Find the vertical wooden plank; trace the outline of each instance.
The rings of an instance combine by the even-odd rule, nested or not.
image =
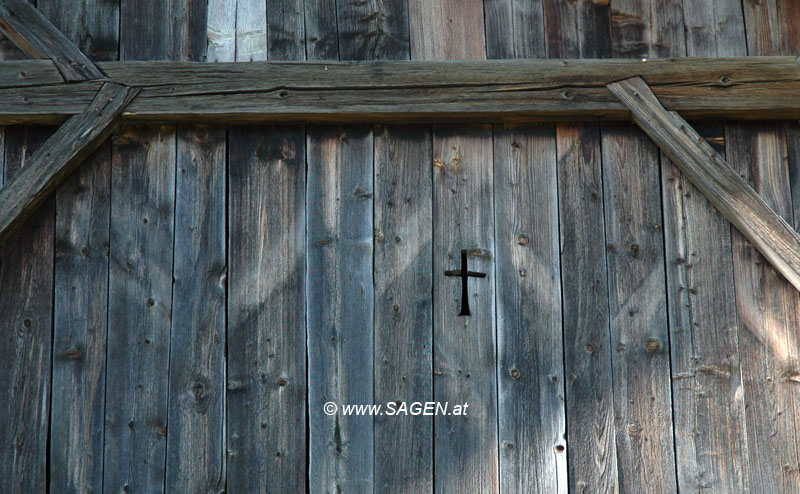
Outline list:
[[[686,55],[694,57],[723,57],[746,56],[747,52],[742,5],[741,0],[684,0],[682,5],[683,17],[686,28]]]
[[[104,425],[108,284],[109,219],[110,213],[111,145],[109,141],[96,151],[56,193],[53,335],[53,382],[49,471],[51,492],[102,492],[103,478],[103,429]],[[38,9],[93,60],[117,60],[118,56],[119,2],[88,2],[39,0]]]
[[[681,490],[703,490],[707,492],[741,492],[750,488],[745,466],[747,442],[739,357],[739,344],[729,224],[690,182],[684,178],[675,166],[662,153],[662,172],[661,177],[670,332],[670,343],[673,385],[673,408],[678,485]],[[746,54],[741,4],[726,0],[708,0],[699,2],[684,2],[687,52],[689,56],[732,56]],[[702,124],[699,130],[712,142],[724,142],[722,125]]]
[[[207,30],[206,2],[196,2],[189,0],[171,0],[159,2],[150,0],[136,2],[120,1],[119,49],[121,60],[187,60],[202,61],[206,59]]]
[[[662,229],[662,216],[659,193],[658,150],[642,133],[633,131],[628,123],[603,126],[602,145],[610,316],[612,339],[615,350],[612,361],[614,373],[616,444],[621,488],[635,492],[675,492],[676,486],[670,384],[669,350]]]
[[[236,0],[236,61],[254,61],[267,59],[267,9],[265,0]]]
[[[555,132],[552,125],[536,126],[496,126],[495,131],[494,159],[497,294],[498,388],[501,492],[568,492],[565,422],[558,215]]]
[[[355,2],[336,2],[339,39],[339,52],[341,60],[396,59],[408,59],[409,44],[408,33],[407,0],[367,0]]]
[[[339,60],[339,41],[337,29],[337,17],[336,0],[309,0],[304,2],[304,11],[306,42],[306,55],[309,60]]]
[[[305,25],[303,12],[304,0],[267,0],[267,15],[268,59],[273,60],[305,60]]]
[[[409,16],[411,55],[412,59],[484,59],[486,56],[483,7],[481,0],[409,0]]]
[[[496,492],[499,488],[498,464],[496,334],[494,298],[494,231],[491,127],[483,125],[466,126],[435,126],[433,132],[433,227],[434,319],[433,342],[434,400],[441,403],[469,404],[467,416],[434,416],[434,489],[436,493],[457,492]],[[483,6],[481,1],[454,2],[450,0],[430,2],[411,0],[409,4],[410,47],[412,59],[485,58],[485,45]],[[473,315],[469,317],[458,317],[461,294],[460,280],[443,276],[446,269],[458,269],[461,249],[469,250],[470,270],[488,273],[486,279],[469,279],[470,303]]]
[[[571,492],[615,492],[619,491],[614,408],[614,381],[609,321],[607,273],[605,255],[604,207],[600,128],[594,124],[558,125],[559,220],[561,237],[561,256],[567,405],[569,480]]]
[[[102,61],[117,60],[119,53],[119,0],[90,0],[74,1],[40,0],[36,3],[39,11],[57,28],[63,33],[89,58],[94,61]]]
[[[375,403],[430,401],[432,397],[432,254],[432,145],[429,127],[381,127],[377,127],[375,139],[375,351]],[[416,416],[377,416],[375,420],[375,491],[385,493],[421,493],[433,491],[432,457],[433,453],[432,418]]]
[[[545,35],[543,14],[543,6],[541,1],[510,0],[484,0],[486,51],[487,58],[494,59],[523,58],[541,58],[545,51]]]
[[[228,310],[228,379],[227,390],[228,493],[268,492],[303,492],[306,488],[306,438],[305,261],[305,160],[303,131],[295,127],[234,127],[229,130],[229,268],[230,280]]]
[[[373,164],[371,130],[365,127],[317,127],[308,129],[308,199],[307,210],[308,232],[308,344],[310,453],[309,476],[311,492],[373,492],[373,416],[347,416],[340,410],[343,405],[367,405],[373,403],[373,285],[372,272]],[[325,415],[322,407],[327,401],[339,405],[339,414]]]
[[[175,254],[173,272],[173,308],[170,340],[166,486],[167,492],[218,492],[225,487],[224,462],[224,382],[226,261],[225,174],[225,130],[201,128],[180,128],[177,137],[177,168],[175,202]]]
[[[0,412],[3,422],[0,432],[0,491],[11,493],[45,492],[47,488],[48,429],[50,401],[54,227],[54,202],[51,197],[0,249],[0,320],[4,329],[0,354],[0,378],[4,384]],[[26,159],[50,136],[51,129],[19,127],[10,127],[5,129],[5,151],[4,178],[5,183],[26,164]]]
[[[797,55],[800,51],[800,3],[793,0],[763,0],[758,2],[748,1],[742,1],[742,9],[744,13],[748,54],[752,56],[783,55]]]
[[[491,127],[487,125],[435,127],[433,145],[434,167],[434,199],[433,203],[434,235],[433,259],[434,273],[434,398],[438,403],[469,404],[467,416],[436,416],[434,422],[434,476],[436,492],[495,492],[499,489],[497,435],[497,400],[494,287],[494,231]],[[458,317],[461,301],[461,280],[443,276],[444,270],[460,268],[459,259],[462,248],[468,250],[469,270],[487,273],[486,279],[470,279],[469,291],[472,317]]]
[[[556,0],[543,0],[544,24],[546,28],[547,54],[548,58],[608,58],[611,53],[610,19],[611,15],[610,2],[599,0],[580,0],[573,2],[564,2]]]
[[[207,60],[210,62],[222,62],[235,60],[236,44],[236,0],[208,0],[207,5],[207,26],[206,30],[207,46]]]
[[[56,193],[55,290],[53,360],[53,385],[50,450],[50,484],[52,492],[101,492],[103,476],[103,430],[104,424],[107,320],[111,152],[111,143],[104,143]]]
[[[175,186],[175,131],[173,127],[129,127],[124,127],[114,141],[111,187],[110,265],[109,270],[109,320],[108,324],[104,472],[104,491],[122,490],[156,492],[164,489],[167,425],[168,371],[172,301],[174,202]]]
[[[800,324],[800,303],[796,290],[772,268],[738,231],[733,230],[733,267],[736,286],[736,301],[739,318],[739,331],[743,389],[746,402],[747,466],[752,485],[765,492],[793,492],[800,483],[800,413],[796,407],[800,399],[797,383],[800,366],[800,343],[796,329]],[[786,142],[782,126],[774,123],[731,123],[726,126],[726,157],[731,164],[755,189],[776,212],[792,223],[791,199],[786,157]]]
[[[611,4],[611,30],[614,56],[621,58],[660,58],[685,55],[685,38],[681,0],[614,0]]]

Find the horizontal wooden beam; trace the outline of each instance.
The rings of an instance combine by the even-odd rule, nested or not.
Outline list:
[[[136,96],[139,90],[113,83],[105,83],[82,113],[71,118],[52,135],[17,174],[0,189],[0,242],[5,241],[8,237],[55,189],[90,153],[94,151],[113,130],[123,110]]]
[[[51,59],[65,81],[71,82],[105,78],[103,72],[77,48],[74,43],[56,28],[30,3],[26,0],[0,0],[0,30],[19,48],[27,55],[33,58]]]
[[[800,290],[800,235],[760,197],[706,141],[677,113],[666,110],[644,80],[640,76],[608,85],[609,89],[631,110],[634,120],[653,140],[681,171],[711,202],[759,251],[787,280]]]
[[[664,105],[688,118],[732,118],[749,119],[800,118],[800,65],[795,57],[750,57],[721,59],[592,60],[385,61],[355,62],[269,62],[229,63],[153,62],[109,62],[97,64],[111,81],[140,88],[141,93],[125,112],[124,119],[137,122],[182,123],[240,123],[263,122],[327,123],[336,122],[444,122],[451,121],[518,122],[605,119],[630,119],[630,112],[606,87],[608,83],[642,75]],[[71,84],[45,83],[30,86],[30,77],[16,85],[8,85],[16,76],[42,66],[0,62],[0,113],[0,123],[57,123],[84,110],[102,82],[94,81]]]

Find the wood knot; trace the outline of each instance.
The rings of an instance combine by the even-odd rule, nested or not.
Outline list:
[[[278,378],[276,381],[278,385],[282,387],[287,385],[288,383],[288,381],[286,379],[282,378]]]
[[[518,370],[520,369],[513,368],[510,372],[511,377],[516,380],[520,379],[521,375],[521,372]]]
[[[659,351],[662,347],[661,341],[656,338],[649,338],[645,344],[645,348],[647,352],[654,353]]]
[[[640,247],[638,243],[632,243],[630,247],[630,251],[633,256],[638,256],[638,255],[640,251]]]
[[[522,234],[520,235],[519,235],[517,240],[518,245],[526,246],[528,244],[529,240],[527,236],[523,234]]]
[[[85,256],[89,256],[88,255],[90,251],[90,250],[88,246],[84,246],[81,250],[81,254]]]
[[[393,308],[394,312],[398,312],[400,309],[398,305],[394,305]]]

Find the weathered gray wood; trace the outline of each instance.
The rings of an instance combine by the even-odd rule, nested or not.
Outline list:
[[[339,60],[339,42],[337,26],[336,0],[311,0],[304,3],[304,18],[306,41],[306,55],[309,60]]]
[[[110,203],[110,186],[112,155],[111,143],[107,140],[56,191],[55,261],[54,270],[54,305],[52,394],[49,469],[51,493],[70,492],[102,492],[103,472],[106,347],[108,316],[108,270]],[[118,2],[40,0],[37,5],[41,12],[92,59],[116,60],[118,52]]]
[[[375,403],[430,401],[433,395],[431,367],[432,363],[432,278],[432,212],[432,145],[429,127],[393,127],[377,127],[375,139],[375,255],[374,268],[375,290],[375,356],[374,373]],[[433,420],[426,417],[402,416],[375,416],[375,491],[384,493],[433,492]]]
[[[304,11],[304,0],[269,0],[267,7],[267,16],[268,56],[270,60],[304,60],[306,55]]]
[[[611,15],[611,30],[614,56],[628,58],[658,58],[680,56],[685,54],[685,36],[683,24],[682,0],[614,0]]]
[[[49,471],[51,492],[102,492],[103,472],[103,434],[104,424],[108,287],[108,268],[111,156],[111,144],[107,141],[70,177],[57,189],[56,200],[53,336],[52,404]]]
[[[0,249],[0,317],[3,327],[0,349],[0,379],[3,383],[0,398],[0,416],[3,422],[0,431],[0,491],[10,493],[47,492],[48,429],[50,401],[50,378],[51,366],[54,210],[52,198],[30,218],[25,229],[13,235]],[[7,128],[5,134],[5,185],[0,191],[8,187],[8,181],[30,165],[30,154],[43,145],[52,129]]]
[[[339,42],[339,59],[346,60],[409,59],[408,9],[406,0],[368,0],[355,2],[335,2],[337,9],[337,26]]]
[[[226,303],[226,203],[225,130],[185,127],[178,130],[177,143],[173,285],[173,306],[170,339],[167,455],[165,488],[167,492],[219,492],[225,488],[225,451],[224,438]]]
[[[754,489],[770,492],[788,493],[795,491],[800,479],[800,472],[796,467],[800,461],[800,414],[797,407],[800,397],[797,384],[800,365],[800,341],[797,330],[800,325],[800,303],[796,290],[777,273],[739,231],[734,230],[732,240],[738,316],[743,389],[745,402],[747,444],[745,468]],[[733,167],[784,220],[792,221],[791,199],[786,158],[786,144],[781,125],[761,123],[757,126],[730,122],[726,127],[726,154]]]
[[[308,128],[307,247],[307,265],[309,417],[309,479],[311,492],[373,492],[373,416],[344,416],[342,405],[368,405],[373,403],[373,220],[373,149],[370,129],[353,127]],[[330,401],[339,406],[338,414],[325,415],[322,405]]]
[[[684,0],[682,6],[684,23],[686,27],[686,55],[692,57],[706,57],[713,56],[724,57],[743,56],[747,55],[747,49],[742,4],[740,0]]]
[[[632,110],[635,121],[661,148],[688,178],[714,205],[764,256],[787,280],[800,290],[800,234],[786,221],[775,213],[759,195],[747,184],[709,144],[705,142],[687,122],[675,113],[666,111],[641,77],[610,84],[610,89]]]
[[[26,0],[4,0],[0,5],[0,30],[21,49],[24,53],[33,58],[46,58],[51,59],[58,69],[65,81],[70,82],[104,78],[103,72],[79,50],[71,40],[55,27],[30,3]]]
[[[27,166],[12,178],[0,191],[0,241],[4,240],[30,216],[88,155],[95,150],[114,129],[124,108],[132,101],[138,91],[132,88],[111,83],[106,83],[83,113],[72,118],[58,129],[36,153],[32,155]]]
[[[561,305],[561,283],[559,254],[558,201],[557,195],[555,129],[551,126],[527,127],[495,127],[494,161],[494,190],[496,237],[496,264],[498,367],[498,406],[501,492],[568,492]]]
[[[543,0],[544,22],[546,26],[547,56],[551,58],[587,58],[592,59],[609,58],[612,53],[610,24],[611,20],[611,11],[610,2],[594,0],[581,0],[574,2],[565,2],[558,0]]]
[[[91,60],[98,61],[118,60],[119,56],[119,1],[89,0],[37,0],[37,8],[59,31],[69,38],[82,53]]]
[[[235,60],[236,44],[236,0],[208,0],[207,5],[207,25],[206,29],[207,49],[207,60],[210,62],[227,62]]]
[[[251,62],[249,61],[267,60],[267,13],[266,0],[236,0],[230,8],[234,9],[236,13],[236,61]]]
[[[673,386],[673,406],[678,482],[681,489],[724,493],[746,491],[751,485],[745,475],[745,455],[747,442],[739,356],[739,345],[731,248],[730,224],[665,155],[662,159],[662,193]],[[708,126],[701,131],[710,139],[715,138],[724,145],[722,125]]]
[[[59,85],[63,83],[63,79],[52,61],[48,60],[21,60],[19,61],[3,61],[0,65],[0,87],[4,88],[9,87],[21,87],[54,84]]]
[[[610,338],[604,210],[600,128],[598,124],[570,124],[557,127],[559,221],[561,240],[561,276],[562,286],[568,437],[569,480],[570,490],[576,492],[615,492],[619,489],[614,410],[614,378],[612,364],[614,349]]]
[[[124,127],[114,139],[111,190],[108,350],[107,360],[104,469],[104,491],[159,492],[164,488],[168,393],[168,366],[170,350],[170,329],[172,306],[173,244],[176,145],[174,127]]]
[[[602,147],[610,318],[613,353],[615,431],[620,490],[651,493],[676,491],[671,400],[669,351],[662,229],[662,215],[659,192],[658,150],[643,134],[631,131],[633,127],[626,125],[603,126]]]
[[[361,122],[499,121],[511,122],[604,119],[630,119],[630,114],[604,86],[608,83],[638,75],[644,76],[664,105],[689,118],[800,118],[800,66],[794,57],[777,58],[653,60],[645,62],[630,60],[427,61],[317,62],[306,63],[274,62],[232,64],[100,62],[100,66],[114,82],[141,86],[143,91],[126,113],[129,120],[160,122]],[[100,83],[94,81],[85,83],[0,88],[0,123],[60,122],[68,116],[84,110]]]
[[[434,194],[433,208],[434,230],[433,262],[434,276],[434,400],[441,403],[460,404],[468,403],[467,416],[435,416],[434,421],[434,479],[436,493],[461,492],[496,492],[499,488],[497,434],[497,386],[494,267],[495,263],[491,127],[487,126],[435,127],[433,140]],[[443,275],[444,270],[458,268],[461,249],[467,249],[470,270],[489,274],[486,278],[468,280],[472,317],[458,317],[461,300],[461,281]]]
[[[484,2],[486,49],[486,57],[492,59],[517,58],[542,58],[546,51],[545,40],[546,34],[542,1],[533,2],[522,0],[494,0]],[[549,29],[553,31],[559,31],[559,29]]]
[[[206,52],[207,38],[206,6],[205,2],[185,0],[156,1],[120,1],[119,54],[121,60],[183,60],[204,61]]]
[[[229,263],[227,423],[228,460],[228,493],[305,491],[307,458],[306,439],[306,385],[305,204],[305,160],[303,131],[295,128],[276,127],[233,128],[229,132]]]

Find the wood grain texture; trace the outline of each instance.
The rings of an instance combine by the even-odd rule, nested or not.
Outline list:
[[[682,56],[686,53],[682,6],[682,0],[614,0],[611,4],[611,30],[614,56],[622,58],[660,58]]]
[[[545,45],[546,31],[543,16],[543,2],[532,2],[517,0],[495,0],[484,3],[486,50],[486,57],[492,59],[517,58],[542,58],[546,50]]]
[[[747,55],[747,42],[745,34],[743,11],[743,2],[736,0],[702,0],[698,1],[684,0],[682,6],[683,16],[686,32],[686,55],[690,57],[731,57]]]
[[[226,280],[226,204],[225,131],[217,129],[184,127],[177,131],[177,147],[172,321],[170,335],[168,424],[165,490],[169,492],[219,492],[225,488],[224,403],[225,392]]]
[[[120,1],[119,52],[120,60],[183,60],[204,61],[207,47],[207,18],[205,2],[186,0],[169,0],[165,1]]]
[[[106,346],[108,315],[108,272],[111,158],[111,143],[106,141],[77,171],[61,185],[55,194],[56,218],[55,230],[53,367],[52,376],[52,403],[49,470],[51,492],[103,492],[103,452],[106,364]]]
[[[130,121],[151,122],[353,122],[421,122],[468,121],[515,122],[604,119],[629,120],[629,111],[605,88],[605,84],[638,75],[645,78],[664,105],[688,118],[800,118],[800,66],[794,57],[745,59],[611,60],[423,61],[317,62],[312,63],[262,62],[244,64],[108,62],[98,64],[114,82],[140,87],[143,91],[124,116]],[[83,83],[0,88],[0,123],[59,122],[85,108],[100,85],[97,81]],[[21,62],[15,62],[12,73],[0,78],[11,80],[17,77]]]
[[[136,89],[111,83],[105,83],[87,108],[80,114],[71,118],[56,131],[41,147],[38,152],[31,155],[29,165],[14,176],[0,192],[0,241],[7,239],[12,232],[20,226],[81,163],[88,156],[109,136],[114,129],[124,108],[133,100],[138,92]]]
[[[409,0],[410,50],[412,59],[445,59],[449,60],[472,59],[486,59],[483,7],[481,0],[439,0],[433,1]]]
[[[666,111],[641,78],[634,78],[609,85],[610,89],[631,109],[636,122],[661,148],[687,177],[715,206],[762,254],[796,288],[800,289],[800,234],[785,220],[776,214],[767,204],[690,125],[676,113]]]
[[[800,4],[792,0],[765,0],[757,2],[742,2],[746,30],[747,50],[749,55],[796,55],[800,50]]]
[[[268,59],[273,60],[305,60],[306,52],[304,12],[304,0],[270,0],[267,5],[267,15]]]
[[[76,47],[92,61],[106,61],[119,59],[119,1],[115,0],[37,0],[37,7],[44,17],[57,29],[72,41]]]
[[[229,130],[229,229],[228,376],[227,393],[228,493],[248,493],[265,489],[269,492],[305,491],[306,485],[306,374],[305,215],[305,168],[304,139],[302,129],[279,127],[234,127]]]
[[[736,302],[739,319],[739,331],[743,389],[746,406],[747,445],[745,471],[755,488],[769,492],[793,492],[800,481],[800,451],[797,446],[800,435],[800,417],[797,406],[800,397],[797,386],[800,363],[800,343],[796,329],[800,324],[800,304],[796,290],[779,275],[738,231],[733,230],[733,268],[736,287]],[[786,143],[782,125],[761,123],[757,126],[730,122],[726,127],[726,154],[734,170],[742,176],[783,219],[792,221],[792,203],[786,157]]]
[[[104,490],[158,492],[164,489],[168,394],[168,372],[172,305],[173,247],[176,145],[174,127],[124,127],[114,139],[111,190],[108,350],[107,359],[104,470]]]
[[[21,50],[31,58],[44,58],[51,59],[58,69],[65,81],[70,82],[104,78],[103,72],[85,55],[78,48],[67,36],[55,27],[30,3],[26,0],[5,0],[0,6],[0,30]]]
[[[494,192],[496,236],[496,269],[498,353],[498,406],[501,492],[567,492],[566,422],[561,309],[561,281],[559,255],[558,201],[557,192],[555,130],[552,126],[526,127],[495,127],[494,159]]]
[[[544,23],[546,28],[546,50],[548,58],[583,58],[592,59],[607,58],[611,56],[611,33],[610,29],[611,15],[610,3],[602,0],[581,0],[574,2],[564,2],[557,0],[543,0]]]
[[[54,209],[52,198],[28,220],[25,228],[12,236],[0,250],[0,318],[4,328],[0,353],[0,377],[3,383],[2,389],[0,441],[0,491],[10,493],[47,492],[48,425],[49,421],[52,326]],[[14,127],[5,129],[4,177],[6,182],[30,164],[30,154],[41,147],[52,130]]]
[[[375,130],[375,259],[374,263],[375,293],[375,353],[374,375],[375,403],[430,401],[433,395],[432,378],[432,281],[432,184],[432,145],[429,127],[379,127]],[[375,416],[375,491],[390,493],[429,493],[433,491],[433,420],[427,417],[403,416]]]
[[[434,329],[433,342],[434,400],[441,403],[460,404],[469,403],[467,416],[438,416],[434,418],[434,472],[435,492],[495,492],[499,489],[498,462],[497,398],[494,263],[495,265],[491,126],[434,128],[433,142],[434,190],[433,211]],[[469,270],[487,273],[487,278],[468,281],[472,317],[458,317],[461,300],[461,282],[442,275],[445,270],[458,268],[460,249],[468,249]]]
[[[568,435],[569,482],[571,492],[596,492],[611,493],[619,491],[615,426],[613,356],[614,349],[610,332],[607,276],[602,164],[600,128],[597,124],[560,125],[557,129],[559,223],[561,239],[561,277],[563,300],[564,350]]]
[[[18,87],[33,86],[45,84],[52,84],[59,85],[63,84],[63,80],[54,63],[49,60],[22,60],[18,61],[12,60],[10,61],[3,61],[0,65],[0,87],[4,88],[9,87]]]
[[[266,0],[236,0],[230,8],[236,9],[236,61],[248,62],[267,59],[267,11]]]
[[[322,407],[327,401],[339,405],[368,405],[373,403],[373,215],[373,150],[371,129],[366,127],[324,127],[308,129],[307,248],[307,263],[309,418],[309,479],[311,492],[373,492],[373,416],[343,414],[325,415]]]
[[[602,148],[610,318],[613,353],[615,430],[620,490],[635,492],[674,492],[676,487],[670,381],[670,370],[662,227],[662,214],[659,193],[658,150],[642,133],[632,132],[633,127],[626,125],[605,125],[602,134]]]
[[[368,0],[353,2],[336,2],[339,54],[340,60],[350,60],[409,59],[408,9],[406,0]]]
[[[236,0],[208,0],[207,5],[207,24],[206,28],[207,50],[207,60],[210,62],[229,62],[235,60],[236,46]]]

